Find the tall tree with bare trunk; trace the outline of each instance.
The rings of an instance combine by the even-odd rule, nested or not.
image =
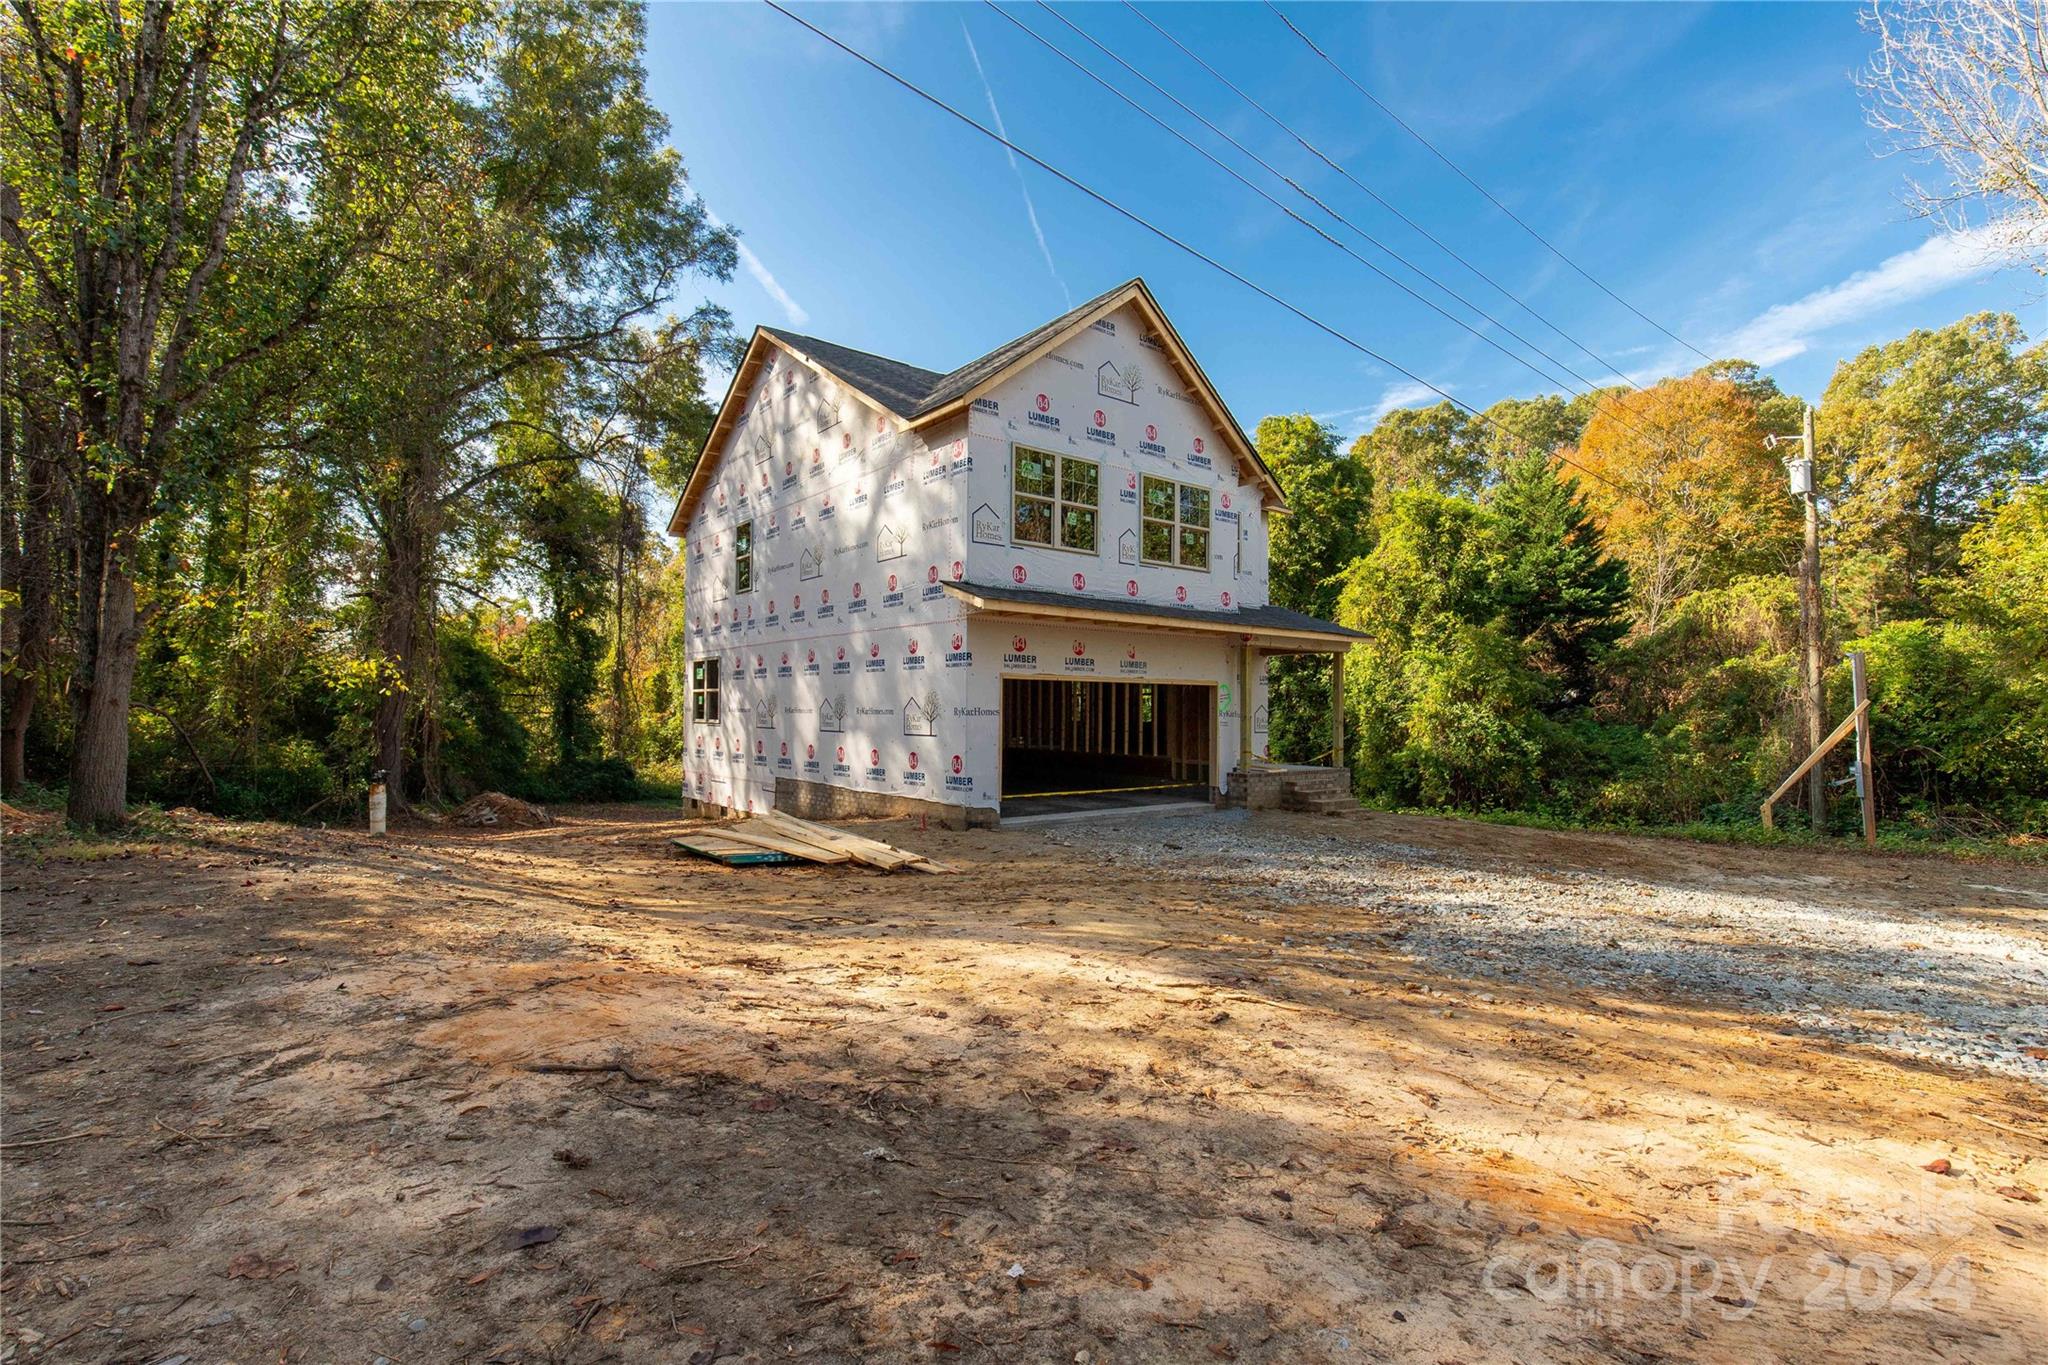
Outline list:
[[[442,60],[466,20],[462,5],[145,0],[134,5],[12,0],[12,18],[0,31],[0,153],[8,183],[0,232],[10,263],[31,286],[17,302],[36,311],[54,347],[57,396],[78,426],[71,454],[78,505],[73,748],[67,811],[75,824],[108,825],[125,818],[130,713],[140,635],[138,554],[167,479],[190,454],[181,436],[196,414],[243,371],[262,365],[315,324],[334,285],[384,234],[405,203],[407,165],[425,118],[438,108]]]
[[[654,363],[637,323],[664,306],[687,274],[728,278],[736,262],[736,234],[711,222],[667,136],[667,121],[645,94],[643,11],[625,0],[518,0],[493,12],[461,90],[464,118],[436,153],[442,173],[400,222],[380,258],[348,283],[351,307],[378,321],[331,357],[329,455],[372,550],[362,565],[373,616],[371,648],[384,678],[372,726],[375,760],[398,804],[436,784],[430,765],[417,764],[421,698],[430,694],[438,595],[450,584],[444,550],[498,480],[542,464],[580,465],[595,453],[588,430],[542,440],[510,394],[540,372],[561,376],[566,389],[608,388]],[[724,311],[705,305],[677,326],[708,342],[730,330]]]

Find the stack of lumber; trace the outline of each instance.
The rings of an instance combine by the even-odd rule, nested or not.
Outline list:
[[[951,870],[923,856],[828,826],[773,812],[766,812],[673,841],[688,852],[733,865],[804,861],[823,864],[854,863],[884,871],[907,869],[925,873],[939,873]]]
[[[671,840],[679,848],[694,855],[734,866],[789,864],[803,860],[793,855],[731,840],[715,832],[706,830]]]

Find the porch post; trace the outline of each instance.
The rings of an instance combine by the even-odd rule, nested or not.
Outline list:
[[[1347,649],[1333,652],[1331,671],[1331,704],[1332,766],[1342,768],[1345,763],[1345,735],[1344,672]]]
[[[1241,649],[1239,720],[1239,770],[1249,774],[1253,758],[1252,718],[1255,648],[1249,636],[1243,638]]]

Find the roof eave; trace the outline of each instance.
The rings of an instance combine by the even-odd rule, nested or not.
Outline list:
[[[1085,622],[1129,628],[1185,631],[1257,641],[1278,642],[1283,648],[1293,646],[1305,652],[1327,652],[1333,648],[1349,649],[1371,637],[1341,628],[1321,631],[1246,622],[1224,622],[1178,617],[1163,609],[1158,614],[1093,608],[1084,600],[1059,604],[1017,601],[980,595],[971,584],[947,583],[942,585],[976,611],[996,615]]]

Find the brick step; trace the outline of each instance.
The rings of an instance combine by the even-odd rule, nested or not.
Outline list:
[[[1232,771],[1226,804],[1245,804],[1254,809],[1283,809],[1334,812],[1355,808],[1350,789],[1350,775],[1347,769],[1303,768],[1257,768],[1250,772]]]
[[[1350,791],[1349,774],[1343,771],[1335,771],[1326,776],[1319,775],[1307,778],[1289,778],[1283,783],[1286,790],[1303,793],[1344,793]]]
[[[1340,814],[1357,808],[1357,803],[1353,797],[1329,794],[1310,797],[1293,798],[1283,802],[1282,809],[1304,813],[1321,814]]]

